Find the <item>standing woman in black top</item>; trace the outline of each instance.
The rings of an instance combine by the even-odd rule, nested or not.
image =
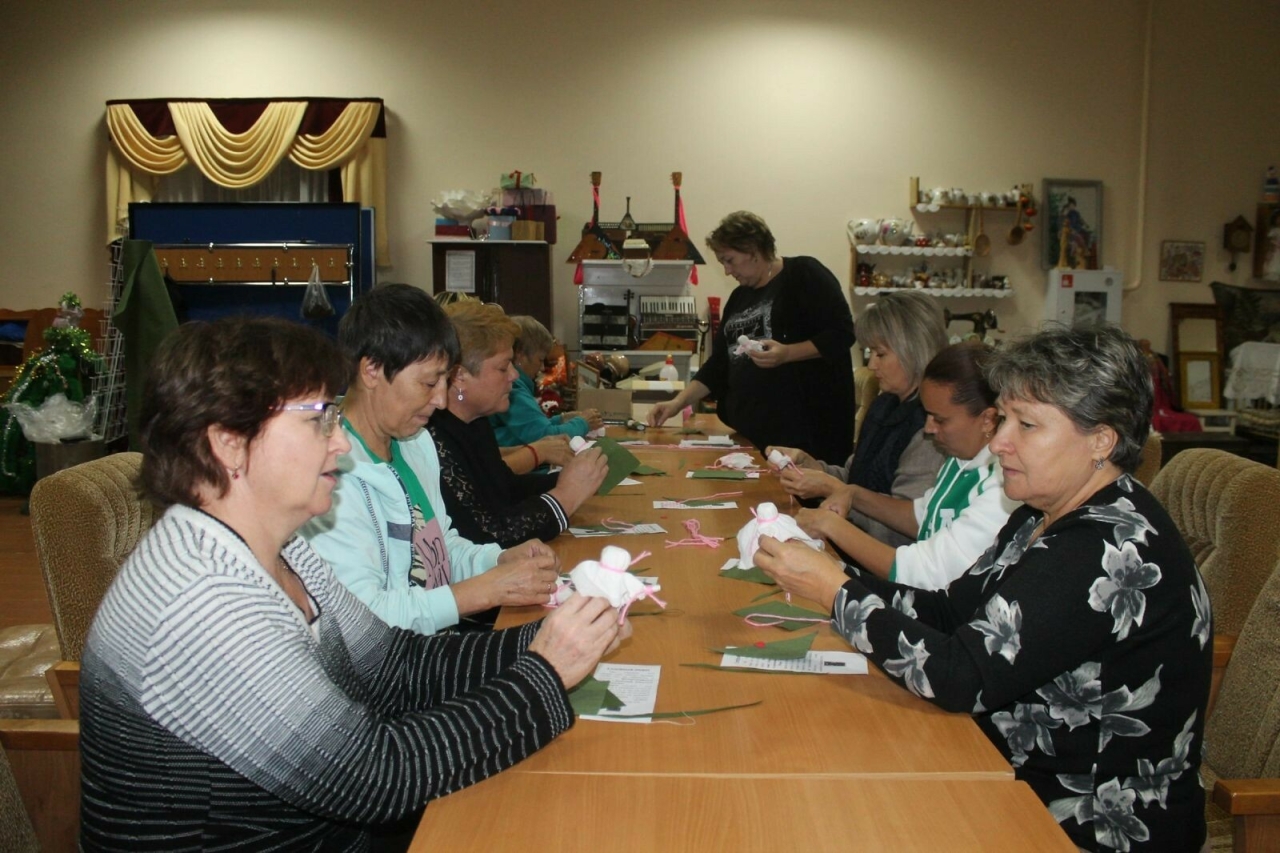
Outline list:
[[[852,449],[855,404],[850,350],[855,340],[851,310],[834,275],[813,257],[778,257],[774,237],[761,216],[741,210],[726,216],[705,241],[727,274],[740,284],[729,297],[707,362],[676,399],[653,407],[649,423],[660,424],[677,412],[708,397],[718,400],[719,418],[762,450],[772,444],[800,448],[820,459],[845,459]],[[760,349],[738,352],[738,339],[744,336],[760,344]]]

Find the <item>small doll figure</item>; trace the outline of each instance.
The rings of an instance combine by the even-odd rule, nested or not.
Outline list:
[[[554,603],[561,603],[575,592],[586,596],[605,597],[620,613],[620,621],[624,619],[630,606],[637,601],[647,597],[665,609],[666,604],[657,598],[655,593],[662,588],[657,584],[646,584],[628,571],[633,561],[628,551],[616,546],[605,546],[599,561],[589,560],[580,563],[568,574],[572,587],[564,585],[553,595]]]
[[[742,452],[734,452],[721,457],[717,461],[713,467],[737,470],[748,470],[756,467],[752,458],[748,453]]]
[[[767,460],[770,465],[778,471],[782,471],[789,467],[796,467],[794,462],[789,456],[774,448],[769,454]]]
[[[761,536],[770,536],[780,541],[798,540],[803,542],[816,550],[823,550],[825,544],[820,540],[812,539],[803,531],[791,516],[781,514],[773,503],[765,502],[753,510],[754,519],[746,524],[736,535],[740,553],[739,563],[744,568],[754,566],[754,558]]]

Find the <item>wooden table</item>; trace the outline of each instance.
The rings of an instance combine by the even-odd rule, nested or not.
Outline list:
[[[583,720],[547,747],[501,775],[430,804],[410,849],[596,849],[621,850],[798,849],[1075,851],[1033,791],[1013,779],[1013,770],[967,715],[945,713],[912,695],[872,667],[865,677],[726,672],[686,667],[682,663],[719,663],[709,648],[792,636],[779,629],[753,629],[730,611],[746,606],[769,587],[718,577],[720,565],[738,553],[734,537],[756,504],[770,499],[786,512],[795,512],[774,476],[745,481],[687,480],[684,473],[711,464],[728,450],[685,450],[632,448],[641,461],[669,473],[588,501],[574,516],[574,525],[598,524],[605,519],[660,522],[668,534],[577,539],[566,533],[552,543],[567,570],[611,543],[654,554],[638,563],[660,579],[666,612],[646,600],[632,608],[633,636],[608,662],[662,665],[657,711],[691,710],[762,700],[759,706],[674,722],[643,725]],[[739,490],[737,510],[654,510],[653,500],[683,499]],[[664,546],[685,536],[687,518],[697,518],[704,535],[726,537],[720,548]],[[498,623],[502,628],[541,617],[546,611],[536,608],[505,609]],[[849,651],[848,644],[823,623],[813,648]],[[675,443],[680,435],[652,430],[616,436]]]
[[[609,496],[592,498],[574,516],[574,524],[596,524],[607,518],[660,522],[669,533],[578,539],[565,532],[552,543],[567,570],[583,559],[597,558],[605,544],[622,545],[635,556],[645,549],[654,553],[639,564],[658,577],[667,612],[646,601],[633,607],[633,636],[608,662],[662,665],[656,711],[688,711],[762,700],[759,706],[665,724],[641,725],[581,720],[562,737],[512,769],[524,773],[616,773],[670,775],[816,775],[1011,780],[1013,770],[967,715],[946,713],[912,695],[874,668],[865,676],[787,675],[717,671],[680,666],[685,663],[718,663],[721,657],[708,649],[793,636],[779,628],[752,628],[731,612],[746,606],[770,587],[718,577],[721,564],[739,554],[734,537],[758,503],[771,499],[786,513],[789,502],[776,477],[739,481],[686,479],[684,474],[714,462],[725,450],[632,449],[642,462],[670,472],[668,476],[639,477],[641,486],[619,487]],[[652,501],[665,498],[683,499],[741,490],[736,510],[654,510]],[[726,537],[720,548],[665,546],[689,535],[682,522],[696,518],[704,535]],[[848,644],[825,623],[803,632],[817,631],[816,650],[849,650]],[[498,624],[505,627],[545,615],[543,608],[506,609]],[[650,431],[641,435],[653,442],[679,440],[672,430]],[[796,604],[820,611],[818,604],[796,599]]]
[[[506,772],[429,805],[409,851],[416,853],[483,850],[614,851],[808,851],[851,850],[935,853],[941,851],[1073,853],[1077,850],[1028,786],[1020,782],[733,777],[575,776],[535,776]]]

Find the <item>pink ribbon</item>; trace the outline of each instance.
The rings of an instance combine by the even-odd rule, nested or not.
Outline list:
[[[703,466],[709,470],[726,469],[730,470],[753,471],[757,471],[761,470],[760,466],[752,465],[747,468],[737,468],[733,466],[722,464],[721,460],[718,459],[714,464]]]
[[[743,491],[733,491],[735,492],[717,493],[703,497],[695,497],[682,500],[674,499],[667,499],[685,509],[697,507],[688,507],[687,501],[708,501],[716,498],[741,496]]]
[[[692,518],[685,520],[684,525],[690,534],[688,538],[673,542],[667,539],[666,548],[685,546],[705,546],[713,549],[718,548],[724,540],[723,538],[705,536],[700,533],[700,524],[697,519]]]

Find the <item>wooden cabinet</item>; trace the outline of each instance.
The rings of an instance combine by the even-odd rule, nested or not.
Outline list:
[[[498,304],[510,315],[531,315],[549,329],[553,329],[551,256],[549,244],[543,241],[486,241],[440,240],[433,242],[433,292],[438,293],[450,289],[468,291],[481,300]]]

